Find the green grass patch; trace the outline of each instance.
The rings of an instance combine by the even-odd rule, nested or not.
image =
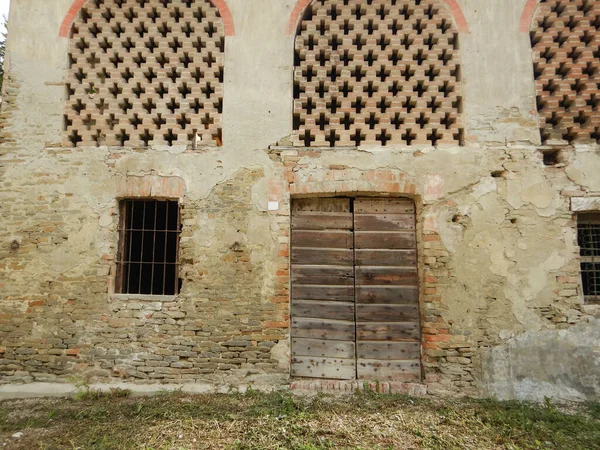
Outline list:
[[[298,397],[286,392],[267,393],[252,391],[242,394],[185,395],[180,393],[172,393],[151,397],[131,397],[122,391],[97,393],[93,391],[72,399],[31,399],[0,402],[0,446],[6,443],[8,448],[29,449],[79,448],[86,449],[286,449],[306,450],[343,449],[376,449],[385,450],[410,448],[449,449],[600,449],[600,404],[592,403],[556,407],[550,402],[540,405],[524,402],[502,402],[491,400],[423,398],[367,393],[338,397],[319,394],[311,398]],[[22,438],[14,439],[10,436],[19,430],[24,433]]]

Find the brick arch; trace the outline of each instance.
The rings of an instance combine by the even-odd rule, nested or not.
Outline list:
[[[537,6],[538,0],[527,0],[525,5],[521,16],[519,30],[520,32],[529,33],[531,25]]]
[[[460,6],[457,2],[457,0],[442,0],[449,7],[459,32],[462,33],[468,33],[469,31],[468,24]],[[292,11],[288,24],[287,31],[287,35],[293,35],[296,31],[301,17],[305,9],[313,0],[298,0]]]
[[[296,173],[293,180],[289,186],[290,195],[296,195],[332,193],[338,194],[363,193],[379,194],[384,193],[413,197],[416,193],[416,178],[399,170],[382,169],[368,170],[350,169],[327,170],[310,173],[306,178],[301,174]]]
[[[88,0],[74,0],[63,20],[59,33],[59,37],[68,37],[72,25],[79,12]],[[233,18],[228,6],[225,0],[210,0],[213,5],[218,9],[223,21],[226,36],[234,36],[235,32]]]

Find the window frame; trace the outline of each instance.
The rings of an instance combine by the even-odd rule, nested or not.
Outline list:
[[[181,209],[181,202],[179,198],[151,197],[124,197],[116,199],[119,213],[119,217],[117,231],[117,252],[115,264],[114,294],[118,296],[139,297],[175,297],[179,295],[181,291],[180,269],[181,265],[180,252],[180,243],[182,230]],[[166,277],[163,283],[161,293],[153,293],[152,285],[150,288],[150,293],[143,293],[141,288],[134,292],[127,292],[124,272],[129,264],[133,262],[123,259],[131,237],[132,230],[127,230],[127,222],[130,217],[127,210],[129,202],[155,202],[156,206],[160,202],[168,202],[175,203],[177,207],[177,216],[176,229],[169,231],[168,224],[168,208],[165,210],[166,230],[146,229],[142,227],[144,232],[169,232],[176,233],[175,248],[175,268],[173,284],[173,293],[165,293],[167,282]],[[167,265],[165,263],[157,263],[152,260],[152,265],[159,264]],[[139,285],[142,286],[141,275]],[[167,252],[165,244],[165,259]],[[151,282],[153,281],[154,273],[153,273]]]
[[[600,211],[590,211],[586,212],[577,213],[577,241],[579,248],[580,271],[581,285],[582,292],[585,304],[596,305],[600,305],[600,291],[596,294],[586,294],[584,280],[585,273],[590,271],[583,271],[583,264],[595,263],[600,265],[600,256],[587,256],[582,254],[583,247],[581,245],[579,238],[580,231],[584,225],[597,225],[600,230]],[[598,251],[600,252],[600,239],[599,239],[596,246]]]

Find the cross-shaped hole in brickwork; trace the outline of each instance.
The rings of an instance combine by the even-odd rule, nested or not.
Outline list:
[[[167,74],[167,77],[174,83],[176,83],[180,77],[181,75],[174,66],[173,66]]]
[[[127,134],[125,130],[122,129],[116,136],[117,139],[121,146],[125,146],[125,144],[130,138],[129,134]]]
[[[101,145],[105,139],[105,135],[103,134],[101,130],[96,130],[96,131],[92,136],[92,140],[95,144],[97,147]]]
[[[325,130],[327,126],[328,126],[330,122],[326,115],[324,113],[320,113],[322,114],[319,114],[319,117],[315,123],[318,127],[319,125],[320,130]]]
[[[147,33],[149,32],[149,28],[147,24],[141,21],[137,27],[135,27],[135,30],[138,34],[140,38],[144,38]]]
[[[381,113],[386,113],[386,112],[391,105],[391,100],[388,98],[384,97],[383,96],[377,104],[377,107],[380,109]]]
[[[353,140],[353,141],[357,147],[361,145],[361,143],[365,140],[366,136],[367,135],[363,134],[361,130],[357,129],[356,129],[354,134],[349,137]]]
[[[122,47],[129,53],[131,52],[131,49],[135,48],[135,44],[132,39],[131,37],[127,37],[125,41],[121,43]]]
[[[125,10],[123,14],[129,23],[134,23],[134,21],[138,18],[138,14],[133,8],[129,8]]]
[[[84,110],[86,106],[85,105],[81,99],[77,99],[75,103],[72,106],[72,110],[76,112],[79,116],[83,110]]]
[[[139,116],[137,113],[134,113],[132,118],[129,120],[131,125],[136,129],[138,129],[139,126],[142,125],[143,121]]]
[[[444,129],[449,129],[456,123],[456,119],[451,113],[447,112],[446,112],[442,118],[440,120],[440,124],[444,126],[446,128]]]
[[[151,114],[153,110],[154,110],[157,108],[157,104],[150,98],[148,99],[142,103],[142,107],[146,110],[148,114]]]
[[[401,128],[404,123],[404,119],[402,117],[400,113],[395,113],[394,117],[392,118],[390,123],[393,125],[394,125],[395,129],[398,130]]]
[[[73,121],[68,115],[64,115],[63,118],[63,130],[66,131],[73,125]]]
[[[380,133],[381,134],[376,135],[376,140],[380,142],[382,146],[386,146],[387,142],[389,142],[390,141],[392,137],[391,133],[387,132],[387,130],[383,129],[382,129]]]
[[[408,144],[406,145],[411,145],[412,141],[417,137],[416,133],[414,133],[409,129],[407,129],[403,135],[402,133],[402,139]]]
[[[560,87],[557,83],[556,83],[554,79],[551,79],[548,83],[548,84],[543,87],[543,90],[547,91],[550,95],[552,95],[561,88]]]
[[[109,130],[114,130],[115,126],[119,124],[119,120],[116,116],[116,115],[111,113],[106,119],[106,122],[108,126]]]
[[[403,109],[407,112],[406,113],[410,114],[417,104],[416,100],[412,99],[410,96],[406,98],[402,104]]]
[[[327,135],[327,140],[329,144],[330,147],[336,147],[336,143],[340,140],[340,135],[334,130],[330,130],[328,134]]]
[[[193,110],[195,114],[199,114],[203,108],[203,104],[198,98],[194,98],[194,99],[189,105],[191,110]]]
[[[145,146],[149,146],[150,142],[154,139],[154,135],[151,133],[149,129],[145,129],[144,131],[140,136],[141,141],[143,142]]]
[[[366,105],[366,101],[361,98],[362,97],[357,97],[351,104],[352,108],[354,109],[357,114],[360,114],[362,110]]]
[[[187,126],[191,124],[191,119],[187,117],[185,113],[182,113],[180,117],[176,120],[181,129],[184,130],[188,127]]]
[[[365,122],[369,127],[369,129],[373,130],[377,128],[377,126],[380,122],[380,118],[379,120],[377,113],[370,113],[369,117]]]
[[[171,98],[169,102],[165,105],[173,115],[180,107],[180,103],[176,101],[176,99],[175,98]]]
[[[563,95],[561,100],[559,101],[559,105],[562,109],[567,110],[573,105],[573,101],[570,99],[568,95]]]
[[[440,133],[439,133],[437,129],[434,129],[429,133],[427,135],[428,142],[429,140],[433,146],[435,146],[439,143],[437,142],[444,136]]]
[[[69,136],[69,140],[72,145],[72,146],[76,146],[83,141],[82,137],[81,136],[78,132],[77,130],[73,130],[70,134]]]
[[[554,127],[558,126],[560,122],[560,120],[559,116],[555,110],[548,119],[548,117],[545,118],[545,123],[552,125]]]
[[[205,129],[209,129],[212,124],[214,123],[214,119],[207,113],[206,112],[204,116],[201,120],[202,125],[203,124]]]
[[[166,134],[163,135],[164,140],[168,143],[169,146],[173,146],[174,142],[178,141],[177,140],[177,135],[175,135],[171,129],[168,129]]]
[[[185,52],[179,59],[181,65],[183,65],[183,67],[187,69],[191,65],[193,61],[189,54],[190,53]]]
[[[581,127],[583,127],[588,123],[590,119],[587,113],[586,114],[583,110],[579,110],[578,114],[573,118],[573,122],[577,124]]]
[[[178,91],[182,97],[183,98],[185,99],[192,91],[187,82],[183,82],[178,88]]]
[[[582,71],[583,74],[586,75],[590,78],[592,78],[598,74],[598,63],[596,62],[597,63],[588,62],[585,67]]]
[[[98,43],[99,47],[103,50],[104,53],[108,53],[109,50],[112,49],[113,45],[108,39],[109,38],[104,37],[103,40]]]
[[[304,146],[309,147],[310,147],[312,143],[316,140],[315,135],[311,134],[310,130],[304,130],[304,133],[300,136],[304,143]]]
[[[167,122],[165,118],[164,119],[161,113],[157,113],[153,120],[153,121],[156,127],[156,128],[160,130]]]
[[[138,53],[133,59],[134,63],[136,64],[138,68],[142,68],[147,63],[147,59],[142,53]],[[145,73],[145,75],[149,82],[152,82],[152,78],[156,78],[156,73],[155,75],[154,69],[150,68],[149,67]],[[148,73],[153,74],[153,77],[150,77],[147,75]]]
[[[79,68],[74,74],[75,78],[80,82],[78,83],[83,83],[83,79],[84,81],[87,77],[87,74],[82,70],[84,69]]]
[[[87,129],[87,130],[91,130],[93,126],[97,125],[96,124],[96,120],[93,119],[91,114],[87,114],[85,119],[82,122]]]

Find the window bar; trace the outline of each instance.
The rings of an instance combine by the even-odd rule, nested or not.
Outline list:
[[[154,277],[155,273],[156,255],[156,243],[157,225],[158,205],[158,201],[154,200],[155,207],[153,239],[152,250],[151,278],[150,289],[150,294],[153,295],[154,293]]]
[[[166,202],[165,223],[165,239],[164,254],[163,277],[163,282],[161,287],[162,291],[162,295],[165,295],[166,277],[167,267],[168,243],[169,227],[168,229],[169,222],[168,224],[169,216],[169,201]]]
[[[175,259],[174,270],[174,293],[176,296],[179,292],[179,257],[178,259],[179,251],[179,244],[180,222],[180,211],[177,207],[177,223],[175,232],[176,240],[175,238],[176,245]]]
[[[126,232],[124,233],[130,236],[127,243],[129,247],[128,251],[127,266],[127,274],[128,272],[127,281],[127,285],[125,288],[125,293],[129,293],[131,289],[129,289],[131,282],[131,271],[132,249],[133,245],[132,244],[132,238],[131,234]],[[128,208],[131,204],[129,220],[130,224],[130,228],[133,228],[134,204],[132,200],[126,200],[126,210],[130,209]]]
[[[146,213],[146,207],[147,201],[143,201],[142,225],[141,238],[140,264],[139,282],[138,289],[138,293],[142,293],[142,277],[144,265],[143,255],[144,253],[144,235],[145,231]]]
[[[600,230],[600,227],[596,224],[589,223],[587,226],[589,231],[590,239],[590,243],[589,248],[591,256],[590,261],[591,259],[590,284],[589,283],[590,289],[591,300],[596,301],[598,300],[598,286],[597,284],[598,280],[597,278],[599,274],[596,270],[596,251],[600,250],[599,243],[597,240],[597,235]]]
[[[119,209],[120,214],[119,223],[119,244],[117,264],[118,277],[117,282],[116,289],[119,293],[124,291],[125,273],[125,266],[124,264],[125,254],[127,250],[127,233],[124,231],[127,227],[127,202],[119,202]]]

